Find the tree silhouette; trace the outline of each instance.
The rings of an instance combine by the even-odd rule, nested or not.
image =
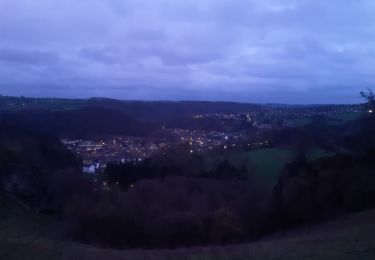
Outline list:
[[[365,107],[368,113],[373,115],[375,112],[375,96],[374,92],[370,89],[369,88],[367,92],[360,92],[361,97],[366,101]]]

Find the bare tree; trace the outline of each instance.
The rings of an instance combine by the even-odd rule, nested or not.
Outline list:
[[[369,88],[367,92],[360,92],[361,97],[366,101],[365,107],[367,112],[371,114],[375,114],[375,96],[374,92],[370,89]]]

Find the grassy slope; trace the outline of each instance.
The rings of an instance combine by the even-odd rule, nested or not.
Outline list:
[[[224,246],[169,250],[119,250],[101,249],[73,243],[65,243],[60,240],[47,239],[43,236],[32,236],[27,234],[31,229],[24,231],[22,236],[11,236],[8,232],[7,237],[2,236],[0,240],[0,259],[77,259],[81,260],[112,259],[125,259],[130,260],[153,259],[157,260],[166,259],[238,259],[260,259],[271,260],[276,259],[280,260],[331,259],[347,260],[352,259],[375,259],[375,209],[365,212],[353,214],[318,226],[301,228],[272,236],[248,245]],[[4,235],[1,228],[0,234]],[[16,232],[20,232],[18,227]]]
[[[269,149],[262,149],[246,152],[234,152],[228,153],[221,155],[207,156],[206,158],[205,165],[207,170],[213,169],[218,163],[224,160],[227,160],[238,167],[245,166],[249,172],[250,176],[264,184],[271,186],[273,186],[278,177],[280,172],[285,165],[290,159],[292,155],[290,151],[276,148]]]
[[[314,121],[310,118],[301,118],[293,120],[294,123],[294,127],[301,127],[306,126],[312,123]]]
[[[246,152],[235,152],[212,156],[207,156],[205,159],[205,166],[207,170],[212,170],[220,161],[227,160],[238,167],[245,166],[249,172],[251,178],[258,181],[261,184],[271,187],[275,185],[280,174],[285,165],[293,159],[293,151],[286,149],[271,148],[267,149],[262,149]],[[319,158],[332,155],[333,154],[317,148],[308,155],[310,160],[315,160]]]
[[[360,118],[362,114],[361,113],[357,113],[354,112],[350,113],[344,113],[340,114],[332,115],[326,118],[328,119],[330,124],[334,125],[338,125],[346,123],[350,121],[356,120]]]
[[[347,112],[345,113],[341,113],[325,116],[326,120],[327,119],[329,124],[334,126],[337,125],[341,125],[347,123],[347,122],[359,119],[361,115],[361,113],[357,112]],[[294,123],[294,127],[301,127],[306,126],[312,123],[313,121],[314,120],[310,117],[303,117],[305,118],[301,118],[293,119],[292,122]]]

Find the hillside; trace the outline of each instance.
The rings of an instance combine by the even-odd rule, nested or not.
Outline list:
[[[122,251],[96,248],[74,243],[63,242],[55,236],[51,240],[51,234],[45,231],[45,220],[34,216],[30,217],[23,209],[19,208],[12,211],[12,218],[0,218],[0,259],[78,259],[82,260],[91,259],[125,259],[129,260],[154,259],[255,259],[301,260],[308,259],[338,259],[342,260],[359,259],[374,259],[375,255],[375,209],[342,217],[324,224],[296,229],[264,238],[260,241],[251,244],[231,246],[217,246],[201,248],[192,248],[169,250],[132,250]]]
[[[219,113],[235,113],[246,112],[260,109],[261,105],[236,103],[230,102],[218,102],[184,101],[179,102],[161,101],[150,102],[140,101],[127,101],[99,98],[95,98],[83,100],[55,99],[12,97],[0,97],[0,122],[2,121],[6,124],[13,125],[39,132],[74,138],[85,138],[97,135],[124,135],[143,136],[152,134],[161,129],[162,126],[171,127],[193,129],[218,130],[225,128],[220,121],[214,120],[194,120],[192,116],[196,114]],[[41,124],[45,127],[40,128]]]

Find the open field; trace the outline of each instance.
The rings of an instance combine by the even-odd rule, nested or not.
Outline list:
[[[314,121],[311,118],[307,117],[305,118],[299,118],[292,121],[294,123],[294,127],[302,127],[310,124]]]
[[[252,151],[244,152],[238,152],[228,153],[220,155],[208,156],[205,159],[205,166],[207,170],[213,169],[218,163],[222,161],[227,160],[232,164],[238,167],[246,166],[251,178],[255,177],[262,184],[273,186],[285,164],[292,158],[292,152],[288,150],[273,148],[269,149],[261,149]]]
[[[312,160],[316,160],[323,157],[332,156],[334,155],[334,153],[326,151],[322,149],[318,148],[316,148],[307,155],[308,159],[309,160],[314,161]]]
[[[233,152],[220,155],[208,156],[205,159],[205,166],[206,170],[211,170],[220,162],[226,160],[237,167],[245,166],[249,172],[250,178],[255,179],[261,184],[271,187],[275,184],[282,170],[283,170],[287,163],[293,160],[294,154],[290,149],[270,148],[268,149],[262,149],[244,152]],[[323,157],[333,155],[321,149],[316,149],[307,155],[309,160],[315,160]]]
[[[362,114],[363,113],[353,112],[351,113],[343,113],[339,114],[331,115],[327,117],[329,123],[333,125],[338,125],[346,123],[350,121],[356,120],[360,118]]]
[[[327,120],[328,124],[335,126],[341,125],[347,123],[347,122],[359,119],[361,117],[362,113],[356,112],[346,112],[348,113],[343,113],[333,114],[325,117]],[[294,127],[303,127],[308,125],[312,123],[314,118],[310,117],[305,117],[303,118],[299,118],[292,120]]]
[[[0,97],[0,112],[17,112],[31,110],[44,110],[57,111],[72,110],[80,108],[85,104],[85,100],[73,99],[46,98],[34,98],[12,97]]]

